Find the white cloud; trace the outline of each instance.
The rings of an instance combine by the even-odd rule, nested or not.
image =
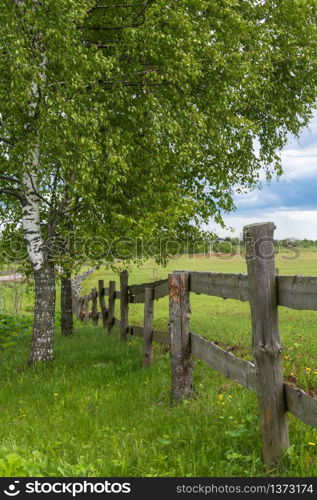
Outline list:
[[[307,177],[317,176],[317,146],[316,148],[298,149],[293,149],[287,148],[283,151],[281,155],[284,172],[282,179],[294,180],[301,179]]]
[[[258,191],[253,191],[239,195],[235,197],[236,202],[240,207],[244,209],[248,207],[257,206],[255,207],[263,206],[267,206],[271,204],[275,205],[279,202],[279,197],[275,194],[268,191],[269,190],[263,191],[256,190]]]
[[[273,180],[269,185],[263,181],[263,189],[234,196],[237,209],[235,214],[223,216],[227,226],[235,228],[233,234],[212,223],[208,224],[208,229],[214,229],[220,236],[241,235],[244,226],[256,222],[273,221],[276,225],[275,237],[280,238],[308,238],[317,240],[317,110],[309,125],[302,133],[299,138],[290,137],[288,144],[281,154],[284,173],[279,182]],[[264,173],[260,178],[264,181]]]
[[[276,224],[275,237],[279,239],[290,238],[297,238],[302,239],[307,238],[317,240],[317,210],[309,210],[304,211],[300,210],[279,210],[275,211],[263,211],[263,213],[257,212],[253,214],[250,210],[250,215],[240,216],[229,215],[224,217],[224,221],[228,227],[234,227],[234,231],[233,233],[228,230],[224,230],[220,227],[212,223],[208,225],[208,228],[216,231],[221,237],[228,236],[241,236],[244,226],[250,224],[258,222],[265,222],[272,221]]]

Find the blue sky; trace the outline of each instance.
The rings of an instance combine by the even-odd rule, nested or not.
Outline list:
[[[312,120],[307,128],[302,131],[299,139],[290,139],[281,156],[284,172],[279,181],[274,180],[269,184],[263,182],[263,189],[236,196],[235,201],[237,209],[234,213],[224,216],[224,220],[227,226],[235,228],[233,232],[223,230],[211,222],[208,227],[215,230],[221,236],[233,235],[237,236],[241,234],[243,226],[254,222],[271,221],[276,223],[275,238],[304,238],[317,239],[317,110]]]

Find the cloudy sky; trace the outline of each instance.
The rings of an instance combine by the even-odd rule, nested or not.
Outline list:
[[[307,238],[317,240],[317,111],[310,125],[302,133],[299,139],[290,139],[288,144],[282,153],[282,160],[284,173],[279,181],[272,181],[271,184],[263,183],[263,189],[236,196],[235,201],[237,209],[234,213],[224,217],[226,225],[234,228],[234,232],[225,231],[211,223],[209,229],[215,229],[220,236],[231,235],[239,236],[244,225],[262,221],[273,221],[276,225],[275,238]]]

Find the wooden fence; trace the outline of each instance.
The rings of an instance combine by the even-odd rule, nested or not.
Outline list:
[[[120,291],[116,290],[114,281],[109,281],[109,287],[104,287],[104,281],[100,280],[97,288],[78,300],[76,310],[78,318],[83,321],[92,320],[95,325],[100,318],[110,334],[113,325],[119,327],[123,342],[131,335],[144,338],[143,367],[149,366],[153,360],[152,341],[170,345],[172,374],[172,396],[176,400],[193,395],[192,375],[193,369],[192,358],[197,358],[213,369],[258,394],[264,459],[266,466],[271,469],[289,445],[286,412],[290,412],[303,422],[317,428],[317,400],[299,388],[284,382],[281,361],[282,349],[278,324],[278,305],[296,309],[317,310],[317,277],[291,276],[276,275],[274,258],[273,235],[275,227],[273,223],[252,224],[244,228],[248,274],[178,271],[169,275],[168,279],[137,285],[128,285],[128,271],[123,271],[120,276]],[[189,302],[190,292],[249,302],[251,310],[253,362],[246,361],[221,348],[214,343],[190,331],[190,311]],[[169,331],[153,330],[154,301],[168,295],[170,296]],[[128,318],[129,304],[144,303],[144,326],[129,325]],[[115,302],[120,299],[120,320],[115,318]],[[100,309],[98,313],[98,298]]]

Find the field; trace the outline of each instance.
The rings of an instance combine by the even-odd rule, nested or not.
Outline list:
[[[176,406],[170,404],[170,377],[169,354],[159,344],[155,348],[155,361],[149,370],[141,369],[142,341],[131,338],[127,345],[120,343],[116,329],[110,337],[99,327],[77,324],[74,338],[60,338],[57,320],[56,360],[45,366],[25,367],[29,342],[24,341],[3,352],[0,369],[1,384],[0,391],[0,475],[89,476],[267,476],[261,461],[261,447],[256,396],[218,374],[197,361],[195,371],[196,398]],[[217,342],[245,359],[251,359],[251,324],[248,304],[191,294],[191,330]],[[313,393],[317,388],[317,312],[297,311],[280,307],[280,328],[284,346],[283,364],[285,379]],[[278,467],[268,474],[280,476],[317,476],[317,467],[315,452],[317,445],[317,430],[302,424],[289,415],[291,445]],[[161,268],[150,262],[130,270],[130,283],[139,283],[164,278],[172,270],[196,270],[234,272],[244,272],[246,268],[242,257],[179,258],[170,262],[167,268]],[[281,274],[296,274],[317,275],[317,253],[303,249],[297,260],[289,253],[277,257],[276,264]],[[168,300],[162,299],[155,303],[155,327],[166,330],[168,318]],[[87,292],[96,285],[98,279],[116,279],[119,288],[119,277],[101,267],[84,282],[83,292]],[[143,305],[130,305],[130,324],[142,324]],[[14,289],[3,286],[1,296],[6,298],[7,309],[13,303]],[[24,292],[24,304],[21,312],[31,314],[31,297]]]

